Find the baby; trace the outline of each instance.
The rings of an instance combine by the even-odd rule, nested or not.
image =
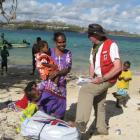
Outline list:
[[[48,48],[48,43],[45,41],[41,41],[39,45],[39,51],[40,49],[39,53],[36,54],[36,66],[40,74],[40,78],[43,80],[49,80],[50,73],[51,74],[52,74],[57,71],[58,71],[58,67],[57,66],[53,60],[50,55],[49,46]],[[50,80],[54,82],[53,89],[55,92],[60,93],[59,86],[58,88],[59,82],[59,78],[61,77],[57,76],[52,79]]]

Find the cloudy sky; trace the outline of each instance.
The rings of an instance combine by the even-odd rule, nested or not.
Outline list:
[[[104,28],[111,30],[122,30],[130,32],[135,32],[140,34],[140,0],[18,0],[17,20],[30,20],[35,21],[33,20],[48,21],[60,21],[65,22],[70,24],[74,24],[82,26],[88,26],[89,23],[98,23],[104,26]]]

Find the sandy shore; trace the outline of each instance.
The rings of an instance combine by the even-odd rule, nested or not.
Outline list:
[[[134,75],[132,80],[130,84],[129,94],[131,98],[128,103],[128,107],[126,108],[119,109],[115,107],[115,100],[111,93],[117,90],[116,89],[115,87],[109,89],[106,102],[107,109],[107,113],[106,117],[108,122],[109,122],[109,135],[105,136],[95,136],[89,137],[88,132],[88,130],[84,138],[84,140],[132,140],[139,140],[140,138],[140,111],[136,108],[140,107],[139,102],[140,104],[140,88],[139,83],[140,75]],[[28,73],[30,73],[30,69],[26,69],[24,68],[20,69],[14,68],[10,68],[8,74],[3,76],[0,76],[0,139],[4,138],[10,140],[24,140],[26,139],[19,135],[21,134],[16,134],[15,129],[16,126],[19,122],[19,116],[22,112],[14,112],[10,110],[7,110],[6,106],[6,102],[9,100],[15,101],[19,99],[23,96],[23,90],[26,85],[28,81],[35,80],[39,83],[38,76],[39,75],[32,76]],[[75,116],[76,106],[78,95],[79,88],[76,84],[76,76],[73,75],[68,78],[69,80],[67,87],[68,91],[67,98],[67,105],[66,120],[74,120]],[[89,126],[91,125],[94,118],[93,115],[94,111],[93,111],[89,122],[88,125]],[[120,129],[121,133],[120,135],[117,134],[115,130]]]

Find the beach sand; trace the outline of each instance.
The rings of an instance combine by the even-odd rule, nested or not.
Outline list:
[[[87,132],[83,137],[84,140],[135,140],[139,140],[140,138],[140,110],[138,110],[138,107],[140,107],[140,88],[139,83],[140,75],[135,75],[134,74],[133,79],[130,83],[129,96],[130,94],[131,99],[129,100],[127,106],[129,107],[125,108],[119,109],[115,107],[115,98],[110,94],[117,90],[116,89],[114,85],[114,87],[109,89],[107,96],[106,105],[107,112],[106,115],[107,122],[109,123],[109,135],[105,136],[101,135],[95,136],[90,137],[88,131]],[[23,68],[10,68],[8,74],[6,75],[0,76],[0,139],[17,140],[24,140],[26,139],[19,134],[16,134],[15,128],[19,123],[19,117],[21,113],[22,112],[15,112],[11,110],[8,110],[6,104],[9,100],[15,101],[19,99],[23,96],[23,90],[26,85],[29,82],[27,81],[36,80],[38,83],[39,81],[38,75],[34,76],[30,75],[30,73],[31,69]],[[67,87],[67,108],[65,120],[74,120],[75,118],[76,107],[78,96],[79,87],[77,86],[76,82],[76,78],[75,74],[73,74],[69,76],[68,81],[69,81]],[[92,111],[90,120],[88,124],[88,128],[91,125],[94,119],[94,111]],[[121,133],[120,135],[116,132],[118,129],[122,132]]]

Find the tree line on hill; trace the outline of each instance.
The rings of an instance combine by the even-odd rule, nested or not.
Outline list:
[[[30,29],[45,30],[56,31],[54,30],[60,31],[58,30],[63,31],[75,32],[86,33],[87,31],[87,27],[83,27],[76,25],[68,24],[61,22],[47,22],[33,21],[35,22],[29,21],[23,21],[25,22],[21,21],[23,22],[16,22],[4,23],[0,23],[0,28],[4,28],[17,29]],[[134,34],[127,32],[120,30],[122,31],[113,30],[115,31],[107,30],[105,31],[110,35],[126,36],[133,37],[140,37],[140,34]]]

